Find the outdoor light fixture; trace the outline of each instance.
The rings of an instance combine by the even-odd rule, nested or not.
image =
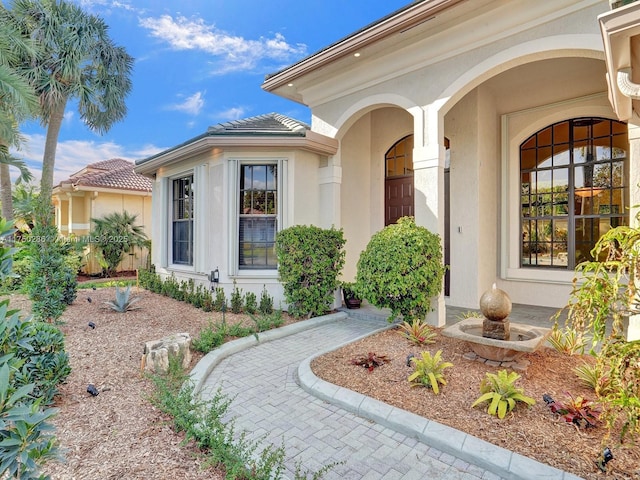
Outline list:
[[[94,322],[89,322],[88,325],[91,329],[95,329],[96,326]]]
[[[95,386],[91,384],[89,384],[87,388],[87,392],[92,396],[97,396],[99,393]]]
[[[612,453],[609,447],[606,447],[603,451],[602,456],[595,462],[598,467],[602,472],[606,472],[606,464],[614,458]]]
[[[410,353],[406,358],[406,366],[409,367],[411,366],[411,360],[416,357],[415,356],[413,353]]]
[[[219,283],[219,271],[217,267],[215,270],[211,271],[209,278],[210,282],[215,283]]]

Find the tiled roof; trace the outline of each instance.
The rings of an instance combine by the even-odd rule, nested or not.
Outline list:
[[[310,129],[309,125],[289,117],[275,113],[271,113],[218,124],[210,127],[207,131],[207,135],[287,135],[304,136],[306,131]]]
[[[152,183],[150,179],[134,172],[134,164],[129,161],[117,158],[94,163],[86,166],[83,170],[72,175],[70,179],[61,183],[69,183],[75,186],[97,187],[102,188],[108,188],[149,192],[152,190]]]

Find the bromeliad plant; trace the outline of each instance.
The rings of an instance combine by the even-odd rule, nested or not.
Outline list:
[[[362,355],[355,358],[351,360],[351,364],[356,365],[362,366],[368,369],[369,373],[373,371],[375,367],[381,366],[391,361],[386,355],[379,355],[373,352],[370,352],[366,355]]]
[[[421,358],[413,357],[409,360],[414,364],[415,371],[407,378],[412,387],[421,386],[431,388],[435,394],[439,394],[439,384],[446,385],[446,380],[444,376],[444,370],[454,366],[449,362],[444,362],[441,357],[443,350],[438,350],[433,356],[427,351],[421,353]]]
[[[583,355],[587,342],[583,335],[575,329],[571,328],[562,329],[556,324],[547,340],[556,351],[569,355],[574,355],[576,354]]]
[[[427,323],[418,319],[415,319],[410,323],[406,321],[399,325],[399,331],[400,335],[416,345],[421,345],[434,343],[434,340],[437,335]]]
[[[515,386],[515,382],[521,377],[515,372],[510,373],[504,369],[495,374],[491,373],[487,373],[480,385],[481,396],[472,404],[472,408],[483,403],[488,403],[487,413],[491,415],[496,415],[501,419],[505,418],[506,413],[512,411],[515,407],[518,401],[531,405],[536,404],[533,398],[524,395],[524,390]]]
[[[562,402],[556,401],[547,395],[542,396],[552,413],[557,414],[567,422],[584,428],[597,426],[601,412],[599,407],[591,401],[581,396],[573,397],[570,393],[566,392],[568,399],[566,402]]]

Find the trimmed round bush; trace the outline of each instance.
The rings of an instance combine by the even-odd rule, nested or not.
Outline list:
[[[416,224],[412,217],[401,217],[396,224],[390,225],[373,235],[366,248],[361,254],[357,265],[356,288],[363,298],[378,308],[391,308],[390,321],[401,314],[406,322],[415,319],[423,320],[431,307],[431,299],[440,293],[445,269],[443,263],[442,249],[439,236]]]

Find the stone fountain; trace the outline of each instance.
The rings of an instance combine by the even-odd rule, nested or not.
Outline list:
[[[509,317],[512,307],[511,301],[506,293],[493,284],[492,288],[482,295],[480,301],[480,307],[483,317],[470,317],[443,329],[442,334],[449,337],[466,341],[470,347],[478,356],[488,360],[503,362],[516,361],[524,355],[536,351],[544,342],[550,333],[551,329],[532,326],[510,322]]]

